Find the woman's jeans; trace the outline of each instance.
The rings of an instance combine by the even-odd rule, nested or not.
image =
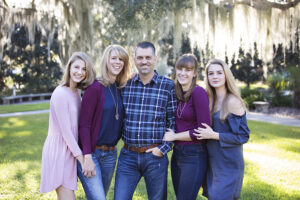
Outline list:
[[[77,174],[81,182],[88,200],[104,200],[109,188],[113,175],[115,167],[117,156],[117,150],[115,147],[115,150],[111,151],[105,151],[97,149],[93,154],[92,152],[92,158],[96,166],[96,175],[90,178],[85,177],[82,172],[82,168],[79,162],[77,162]]]
[[[194,144],[192,145],[175,145],[173,149],[173,154],[171,160],[171,170],[172,180],[177,200],[193,200],[197,198],[198,193],[201,186],[204,182],[206,174],[208,161],[206,145],[204,144]]]

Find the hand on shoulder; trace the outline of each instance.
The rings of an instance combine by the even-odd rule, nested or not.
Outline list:
[[[236,115],[240,115],[240,116],[244,114],[245,113],[245,109],[244,109],[242,101],[240,99],[233,95],[229,95],[228,104],[229,113],[230,112]]]

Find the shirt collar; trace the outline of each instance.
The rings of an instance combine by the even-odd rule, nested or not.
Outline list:
[[[158,74],[156,70],[154,70],[154,75],[150,81],[148,82],[151,83],[151,82],[156,84],[157,83],[159,74]],[[139,81],[141,81],[138,74],[133,78],[133,80],[134,82]]]

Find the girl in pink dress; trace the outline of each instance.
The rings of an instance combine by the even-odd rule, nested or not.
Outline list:
[[[74,52],[68,62],[61,84],[56,88],[52,94],[50,102],[50,110],[48,135],[44,144],[42,155],[41,172],[41,178],[40,193],[46,193],[56,189],[57,197],[59,199],[75,199],[74,190],[77,190],[76,158],[81,164],[83,160],[82,152],[78,145],[78,124],[81,102],[80,89],[84,89],[94,81],[96,75],[93,64],[88,56],[82,52]]]

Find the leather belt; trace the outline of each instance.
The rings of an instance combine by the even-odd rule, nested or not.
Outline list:
[[[114,151],[115,150],[115,146],[109,147],[111,146],[103,145],[99,145],[101,146],[96,146],[96,149],[99,149],[105,151]]]
[[[141,153],[145,153],[146,151],[147,150],[151,148],[153,148],[159,146],[159,144],[153,144],[149,146],[138,147],[130,146],[128,146],[125,142],[124,147],[126,149],[134,152]]]

